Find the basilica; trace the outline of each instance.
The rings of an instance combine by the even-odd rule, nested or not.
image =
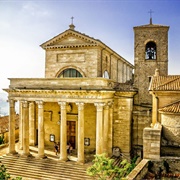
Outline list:
[[[29,146],[38,146],[38,156],[42,159],[45,155],[45,149],[50,146],[55,142],[60,143],[60,161],[67,161],[67,144],[70,143],[75,151],[76,149],[77,163],[85,163],[85,153],[93,153],[97,154],[106,153],[111,156],[116,148],[127,157],[131,157],[134,154],[138,154],[142,157],[151,158],[157,158],[161,156],[161,146],[166,146],[170,145],[178,148],[180,144],[180,75],[174,76],[168,75],[168,34],[169,26],[153,24],[151,18],[149,24],[134,27],[134,65],[129,62],[103,42],[90,36],[76,30],[73,23],[69,24],[69,29],[48,40],[40,45],[45,52],[45,78],[9,78],[10,83],[8,88],[3,90],[8,93],[9,105],[9,153],[15,154],[15,104],[19,103],[19,147],[25,156],[30,156]]]

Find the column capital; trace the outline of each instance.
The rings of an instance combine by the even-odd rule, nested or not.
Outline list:
[[[12,99],[9,99],[8,101],[9,103],[9,105],[12,109],[15,105],[16,100]]]
[[[66,107],[67,103],[65,102],[58,102],[59,105],[61,105],[61,109],[66,109]]]
[[[43,106],[44,102],[40,100],[36,101],[35,101],[38,106],[38,108],[43,108]]]
[[[104,106],[105,106],[105,103],[103,102],[98,102],[94,103],[95,107],[96,105],[97,111],[102,111]]]
[[[82,102],[76,102],[76,106],[77,105],[79,110],[83,110],[84,108],[84,104],[86,103]]]
[[[114,103],[113,101],[110,101],[107,103],[109,107],[112,107]]]
[[[21,101],[22,103],[22,107],[24,108],[28,108],[29,106],[29,102],[26,100]]]

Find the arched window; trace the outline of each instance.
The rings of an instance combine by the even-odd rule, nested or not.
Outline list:
[[[156,59],[156,44],[155,43],[151,41],[152,42],[148,42],[146,45],[145,52],[145,59],[149,60],[153,60]]]
[[[103,78],[109,79],[109,75],[107,71],[104,71],[103,76]]]
[[[66,70],[62,71],[58,77],[60,78],[69,77],[82,77],[81,73],[75,69],[70,68],[68,69],[64,69]]]

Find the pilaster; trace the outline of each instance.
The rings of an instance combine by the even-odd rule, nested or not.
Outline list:
[[[103,135],[104,134],[103,150],[103,152],[107,154],[108,156],[108,139],[109,125],[109,107],[107,103],[104,107],[104,121],[103,128],[104,126],[103,130],[104,129]]]
[[[108,130],[108,144],[107,142],[108,146],[108,155],[111,156],[112,155],[112,151],[113,143],[112,145],[113,137],[113,102],[110,102],[108,103],[109,107],[109,115]]]
[[[35,103],[33,102],[32,101],[29,105],[29,118],[30,132],[30,145],[35,146],[36,142],[36,127],[35,112]]]

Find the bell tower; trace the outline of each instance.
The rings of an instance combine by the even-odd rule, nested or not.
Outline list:
[[[154,75],[156,69],[159,69],[159,74],[162,75],[168,75],[168,34],[169,26],[159,25],[152,24],[152,18],[150,18],[150,23],[146,25],[138,26],[134,27],[134,62],[135,66],[134,73],[134,84],[137,89],[138,89],[138,93],[135,97],[135,102],[138,106],[145,105],[151,105],[152,101],[152,98],[148,91],[148,89],[151,77],[152,76]]]
[[[150,83],[151,78],[154,74],[156,69],[160,70],[159,71],[159,75],[168,75],[168,34],[169,26],[160,25],[156,25],[152,23],[152,18],[150,18],[150,23],[146,25],[138,26],[134,27],[134,68],[134,87],[137,88],[138,92],[134,97],[133,114],[133,134],[132,143],[134,148],[138,152],[142,152],[143,142],[143,129],[150,126],[152,122],[152,95],[149,94],[148,90]]]

